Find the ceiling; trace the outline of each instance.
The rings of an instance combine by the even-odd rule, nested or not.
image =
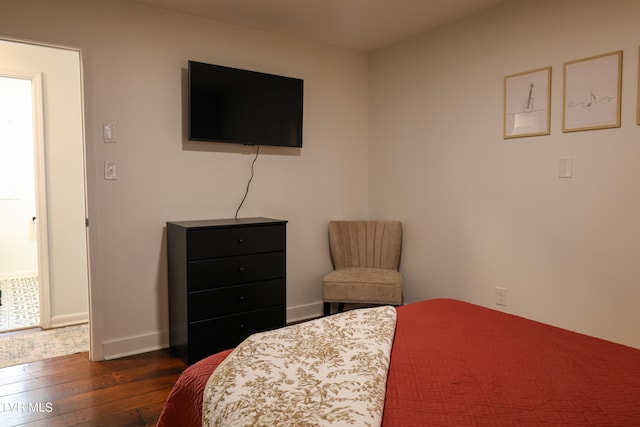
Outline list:
[[[294,36],[358,50],[369,51],[379,48],[445,23],[450,22],[491,6],[505,0],[133,0],[138,2],[197,16],[205,17],[237,25]]]

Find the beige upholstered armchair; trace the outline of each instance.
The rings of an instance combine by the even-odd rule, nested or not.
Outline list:
[[[323,278],[323,291],[324,315],[331,313],[331,303],[339,303],[338,311],[343,311],[345,303],[402,305],[402,277],[399,270],[402,241],[402,227],[400,221],[330,221],[329,226],[329,247],[334,270]]]

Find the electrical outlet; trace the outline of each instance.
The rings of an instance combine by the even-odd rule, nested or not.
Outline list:
[[[104,164],[104,179],[107,180],[117,180],[117,175],[116,162],[110,161],[105,161]]]
[[[507,288],[497,287],[495,289],[495,301],[496,305],[506,306],[507,305],[506,300],[506,296]]]

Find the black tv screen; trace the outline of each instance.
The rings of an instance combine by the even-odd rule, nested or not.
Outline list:
[[[252,145],[265,145],[295,147],[302,147],[303,87],[303,80],[294,78],[192,61],[188,62],[188,136],[190,140],[234,143]]]

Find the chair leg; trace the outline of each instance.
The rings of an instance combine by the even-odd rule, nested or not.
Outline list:
[[[344,311],[345,303],[339,303],[338,306],[338,312],[340,313]]]
[[[329,302],[324,302],[324,316],[330,315],[331,313],[331,303]]]

